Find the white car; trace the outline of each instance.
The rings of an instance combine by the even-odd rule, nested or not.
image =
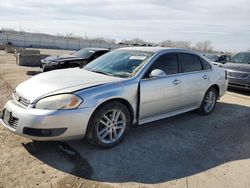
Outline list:
[[[57,70],[37,75],[19,85],[13,94],[12,99],[8,101],[3,110],[2,124],[9,130],[16,133],[34,140],[61,140],[83,138],[85,135],[89,141],[100,146],[107,147],[113,146],[122,140],[132,124],[142,124],[183,113],[189,111],[197,109],[202,114],[210,114],[213,110],[217,101],[226,91],[228,83],[225,70],[216,66],[204,59],[202,55],[188,50],[179,49],[139,47],[125,48],[115,50],[100,57],[90,63],[83,68],[76,68],[61,70]]]

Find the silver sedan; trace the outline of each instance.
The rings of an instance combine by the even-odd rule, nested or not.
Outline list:
[[[217,100],[226,92],[228,81],[226,77],[225,70],[213,65],[200,54],[187,50],[180,49],[160,48],[155,47],[151,48],[134,47],[132,48],[123,48],[108,53],[93,61],[84,67],[53,71],[35,76],[19,85],[13,94],[12,99],[7,102],[3,110],[1,122],[8,130],[33,140],[55,140],[78,139],[85,137],[92,143],[104,147],[110,147],[120,142],[133,124],[142,124],[165,118],[196,109],[201,114],[207,115],[211,113],[215,107]]]

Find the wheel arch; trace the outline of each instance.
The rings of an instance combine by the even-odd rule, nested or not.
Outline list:
[[[133,108],[129,101],[123,98],[111,98],[113,99],[109,99],[105,101],[98,105],[98,106],[95,110],[94,112],[98,109],[102,107],[104,105],[110,102],[112,102],[116,101],[121,103],[126,106],[129,111],[129,112],[131,116],[131,124],[135,116],[135,113]]]
[[[219,99],[220,95],[220,89],[218,85],[216,84],[214,84],[210,86],[207,91],[212,88],[215,88],[217,92],[218,97],[217,95],[218,100]]]
[[[109,99],[100,103],[95,109],[91,115],[87,126],[86,133],[89,129],[89,127],[91,119],[97,110],[98,110],[103,106],[108,103],[116,101],[121,103],[126,106],[130,114],[131,118],[130,117],[131,121],[131,125],[132,124],[135,116],[135,113],[133,108],[129,101],[125,100],[127,99],[119,98],[111,98],[113,99]]]

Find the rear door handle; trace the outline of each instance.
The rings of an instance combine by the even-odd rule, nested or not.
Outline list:
[[[181,83],[181,81],[176,79],[173,81],[174,86],[175,85],[176,85],[180,83]]]
[[[205,80],[208,79],[208,75],[203,75],[203,77],[201,77]]]

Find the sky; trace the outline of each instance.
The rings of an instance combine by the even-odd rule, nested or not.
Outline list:
[[[194,43],[201,41],[211,41],[214,48],[218,50],[239,51],[250,49],[250,0],[86,0],[43,0],[39,1],[31,0],[0,0],[0,27],[9,28],[17,30],[21,29],[25,31],[55,34],[59,33],[64,34],[71,33],[82,36],[112,38],[118,41],[125,39],[141,38],[149,42],[158,42],[166,40],[187,41]]]

